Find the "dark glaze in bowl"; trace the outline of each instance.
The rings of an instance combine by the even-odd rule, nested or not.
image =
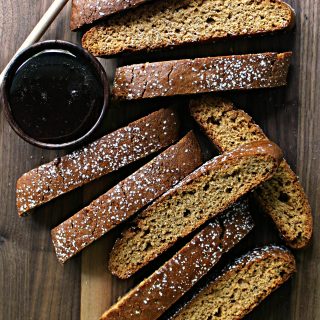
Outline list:
[[[15,132],[24,140],[36,146],[49,149],[59,149],[76,146],[85,142],[98,126],[101,122],[106,111],[109,105],[109,96],[110,96],[108,79],[105,71],[99,61],[83,48],[69,42],[57,40],[52,40],[38,43],[26,49],[19,54],[17,56],[10,65],[7,70],[1,85],[1,100],[7,120]],[[79,131],[79,135],[70,141],[53,141],[47,142],[38,140],[25,132],[17,122],[18,122],[13,115],[12,109],[10,105],[10,90],[18,69],[29,59],[46,50],[62,50],[70,53],[77,57],[79,57],[90,66],[101,83],[103,91],[102,103],[97,112],[97,116],[94,120],[92,125],[86,131],[82,132]]]

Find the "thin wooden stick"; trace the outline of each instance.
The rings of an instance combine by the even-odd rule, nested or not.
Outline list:
[[[5,74],[9,65],[20,52],[31,45],[37,42],[42,36],[49,27],[66,4],[69,0],[55,0],[40,20],[20,47],[10,61],[6,67],[5,67],[0,76],[0,85],[2,82]]]

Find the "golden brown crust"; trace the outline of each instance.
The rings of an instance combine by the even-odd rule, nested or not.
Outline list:
[[[87,246],[130,217],[136,212],[161,195],[202,164],[201,150],[197,140],[193,132],[190,132],[176,144],[170,147],[163,152],[130,176],[122,181],[110,190],[51,231],[52,239],[58,260],[63,263],[81,251]]]
[[[200,232],[172,258],[155,272],[127,294],[106,312],[102,315],[101,320],[130,320],[136,318],[147,320],[152,320],[156,319],[172,305],[215,265],[220,259],[222,255],[228,251],[247,235],[253,227],[253,221],[248,211],[248,203],[241,203],[227,211],[225,215],[216,219],[212,222]]]
[[[105,18],[115,13],[117,13],[130,8],[135,7],[149,0],[102,0],[72,0],[72,8],[70,20],[70,26],[71,30],[75,30],[83,26]]]
[[[200,312],[210,316],[212,320],[219,319],[227,320],[238,319],[242,319],[264,300],[270,294],[277,289],[293,275],[296,271],[296,265],[294,256],[289,251],[284,248],[275,246],[268,246],[256,249],[250,252],[239,259],[222,271],[221,275],[207,284],[202,290],[194,295],[193,299],[180,308],[170,320],[183,320],[188,318],[196,319],[195,315],[199,316]],[[229,302],[233,299],[228,296],[218,295],[224,288],[228,288],[229,294],[233,294],[237,291],[243,290],[245,293],[250,295],[250,302],[240,295],[240,298],[244,301],[236,301],[236,306],[233,311],[234,313],[226,311],[226,307],[231,309],[235,305]],[[253,266],[256,274],[260,274],[262,281],[265,276],[270,276],[270,281],[260,283],[259,278],[254,283],[250,283],[250,270]],[[201,301],[209,301],[207,300],[215,301],[214,305],[209,309],[205,309]],[[236,291],[231,292],[234,287]],[[220,314],[216,316],[215,311]],[[199,308],[204,309],[199,312]]]
[[[286,161],[283,160],[273,178],[258,188],[255,195],[263,209],[269,214],[278,229],[281,236],[288,245],[295,249],[300,249],[304,247],[309,243],[312,236],[313,222],[311,208],[306,195],[296,176]],[[222,152],[229,151],[251,141],[258,141],[268,139],[260,127],[254,122],[250,116],[243,111],[235,108],[231,102],[223,99],[206,95],[190,101],[190,110],[193,117],[199,125],[202,130],[218,148]]]
[[[275,0],[255,0],[251,1],[241,0],[165,0],[148,4],[127,13],[120,18],[114,17],[92,28],[83,36],[82,43],[85,48],[95,55],[115,55],[127,52],[135,52],[145,50],[151,50],[196,43],[210,42],[231,37],[251,36],[275,32],[291,28],[294,24],[294,12],[290,6],[283,1]]]
[[[168,61],[150,63],[126,66],[118,68],[115,75],[113,91],[112,93],[115,98],[122,100],[129,100],[151,98],[162,96],[187,95],[191,94],[235,90],[266,88],[281,86],[286,85],[289,66],[292,52],[280,53],[269,53],[215,57]]]
[[[72,153],[42,165],[24,174],[18,179],[16,187],[16,203],[18,212],[20,216],[26,215],[28,211],[37,207],[57,197],[113,171],[115,171],[124,166],[145,157],[166,147],[174,142],[178,139],[179,129],[179,124],[178,117],[171,109],[161,109],[120,129],[109,134],[81,149]]]
[[[109,268],[112,273],[120,278],[128,278],[175,243],[180,238],[184,237],[199,227],[209,219],[221,213],[234,202],[261,183],[271,178],[282,159],[282,153],[279,147],[268,141],[260,141],[245,145],[231,152],[215,158],[205,164],[187,177],[180,183],[163,195],[150,206],[139,214],[133,223],[133,227],[127,228],[116,242],[110,256]],[[258,161],[262,171],[253,173],[243,185],[241,181],[245,178],[237,172],[240,161],[244,161],[244,169],[249,161]],[[221,187],[216,186],[220,177],[226,181],[234,183],[234,191],[228,191],[229,184],[224,191],[213,191]],[[218,193],[219,200],[217,203],[209,189],[213,187],[212,192]],[[206,203],[201,197],[201,205],[198,203],[201,191],[207,198]],[[266,161],[268,168],[261,166],[261,161]],[[156,244],[151,245],[149,237],[153,238],[152,242],[158,239]],[[144,246],[149,246],[148,250],[144,252]],[[208,208],[203,206],[208,202]],[[159,221],[161,218],[161,225],[157,225]],[[258,170],[255,164],[255,169],[249,168],[253,170]],[[128,253],[128,249],[133,251]]]

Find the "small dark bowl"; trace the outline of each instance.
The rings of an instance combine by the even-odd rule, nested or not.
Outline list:
[[[49,149],[60,149],[79,145],[86,141],[99,125],[100,124],[109,105],[109,96],[110,96],[108,79],[105,70],[96,58],[87,51],[81,47],[69,42],[57,40],[46,41],[37,43],[29,47],[17,55],[9,66],[4,76],[1,86],[1,100],[7,120],[15,132],[24,140],[38,147]],[[64,50],[74,54],[74,55],[79,56],[86,60],[93,67],[101,81],[101,83],[104,89],[104,99],[100,114],[97,120],[90,130],[86,132],[79,138],[75,140],[62,143],[46,143],[42,141],[39,141],[28,135],[19,127],[12,114],[9,99],[9,94],[12,82],[16,72],[23,63],[38,53],[49,49]]]

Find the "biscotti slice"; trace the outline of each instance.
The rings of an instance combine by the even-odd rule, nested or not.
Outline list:
[[[70,22],[70,26],[71,30],[77,29],[83,26],[105,18],[112,14],[117,13],[130,8],[135,7],[149,0],[84,0],[72,0],[72,8]]]
[[[197,140],[193,133],[191,132],[176,144],[170,147],[144,166],[94,201],[86,207],[52,230],[52,239],[58,260],[63,263],[116,226],[127,219],[136,212],[161,195],[177,183],[202,164],[201,150]]]
[[[263,300],[270,294],[288,280],[296,272],[296,266],[294,256],[288,251],[282,247],[270,246],[257,249],[247,254],[235,262],[223,271],[222,274],[211,282],[202,290],[170,320],[197,320],[201,319],[220,320],[236,320],[241,319],[255,308]]]
[[[132,65],[121,67],[116,70],[112,95],[119,100],[127,100],[191,94],[235,90],[266,88],[282,86],[286,85],[288,70],[290,62],[291,52],[278,54],[276,53],[269,53],[229,56],[213,57],[168,61]]]
[[[221,213],[229,206],[245,194],[273,176],[282,158],[281,149],[271,142],[258,142],[245,145],[234,151],[215,158],[209,161],[187,177],[180,183],[170,190],[137,216],[131,227],[127,228],[116,242],[110,256],[109,269],[115,275],[121,278],[127,278],[170,247],[179,239],[186,236],[199,227],[209,219]]]
[[[224,215],[217,218],[200,232],[186,245],[167,262],[155,272],[127,294],[106,312],[102,316],[99,320],[129,320],[133,319],[154,320],[158,318],[172,305],[181,297],[201,278],[218,262],[223,254],[228,251],[247,235],[253,227],[253,221],[248,211],[248,205],[245,203],[239,203],[233,207]]]
[[[164,1],[155,1],[130,11],[120,17],[114,17],[90,29],[84,36],[81,44],[94,55],[114,55],[125,52],[131,52],[145,50],[151,50],[188,44],[211,41],[233,37],[250,36],[269,33],[290,28],[294,25],[294,13],[291,7],[283,1],[273,0],[168,0]]]
[[[296,249],[305,247],[309,242],[312,236],[313,222],[311,208],[306,195],[297,177],[291,169],[287,162],[283,160],[273,178],[259,187],[255,193],[256,197],[263,208],[273,220],[282,237],[289,246]],[[230,151],[239,146],[249,142],[267,139],[261,128],[255,124],[251,117],[243,111],[235,109],[232,103],[224,99],[207,96],[203,96],[190,102],[190,108],[192,116],[215,145],[223,152]]]
[[[105,136],[93,143],[79,150],[65,156],[61,157],[28,172],[23,175],[18,179],[16,187],[16,203],[18,212],[20,216],[25,215],[28,211],[37,207],[57,197],[98,178],[158,151],[170,145],[178,139],[179,129],[179,123],[177,114],[170,109],[161,109],[120,129]]]

